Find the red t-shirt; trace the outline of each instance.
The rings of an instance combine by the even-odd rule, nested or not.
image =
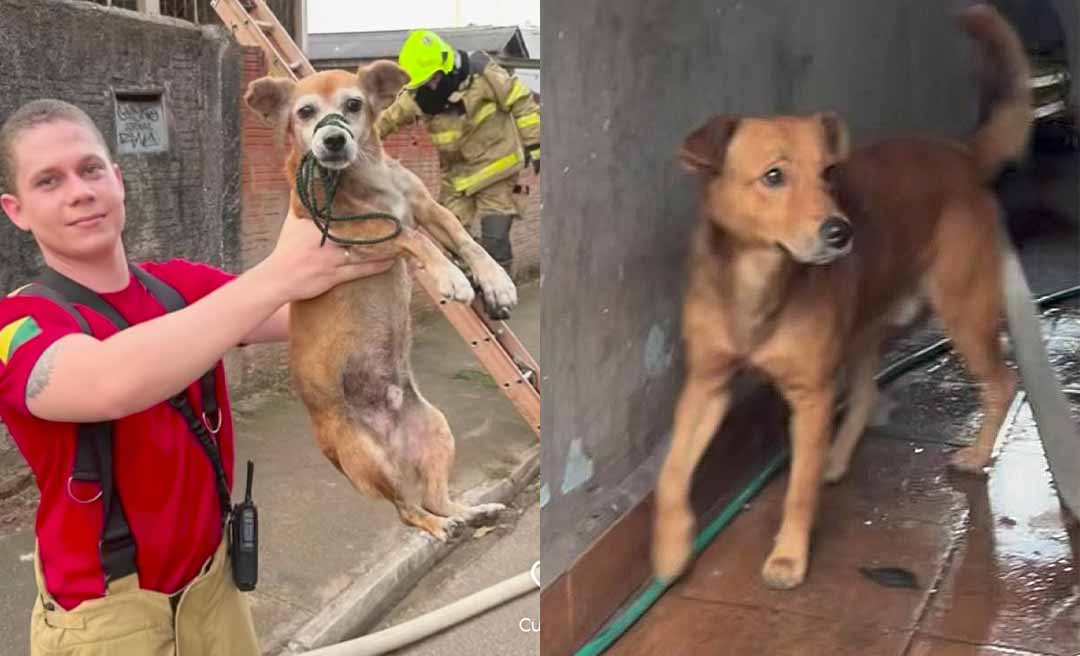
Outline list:
[[[45,421],[31,415],[25,404],[25,388],[31,370],[44,349],[63,335],[81,332],[77,322],[64,309],[38,296],[11,296],[0,300],[0,416],[35,476],[41,495],[35,531],[47,590],[68,611],[85,600],[104,596],[105,588],[98,548],[103,523],[102,502],[78,503],[66,490],[76,451],[76,424]],[[220,510],[213,471],[209,459],[179,412],[165,401],[146,410],[114,422],[113,449],[115,487],[136,543],[136,563],[142,588],[172,594],[190,582],[221,541]],[[176,289],[190,305],[235,277],[214,267],[178,259],[163,263],[148,263],[140,266]],[[133,275],[125,290],[100,295],[133,325],[163,315],[164,309]],[[222,364],[218,361],[215,374],[222,422],[217,441],[230,489],[234,462],[233,428]],[[103,339],[117,332],[112,323],[92,309],[75,304],[97,338]],[[72,490],[79,499],[92,499],[100,490],[98,483],[72,482]],[[201,391],[196,380],[191,386],[196,414],[202,411]],[[104,368],[98,375],[111,375]]]

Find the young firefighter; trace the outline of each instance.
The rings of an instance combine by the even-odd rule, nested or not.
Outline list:
[[[32,613],[31,654],[149,655],[255,655],[259,653],[247,601],[234,585],[222,530],[223,511],[232,483],[234,449],[232,425],[221,357],[237,344],[285,340],[288,328],[288,302],[317,296],[338,283],[387,270],[389,262],[350,262],[348,250],[331,245],[320,247],[320,232],[310,221],[286,220],[272,254],[238,277],[207,265],[178,260],[130,266],[121,236],[125,221],[124,182],[99,130],[82,110],[57,100],[38,100],[21,106],[0,129],[0,205],[16,227],[31,233],[48,268],[97,294],[132,326],[119,332],[109,318],[85,305],[73,305],[94,335],[83,334],[78,320],[55,301],[19,289],[0,301],[0,415],[33,472],[42,497],[36,519],[38,596]],[[97,422],[112,422],[111,480],[131,538],[104,540],[103,485],[73,476],[79,428]],[[193,426],[168,401],[186,390],[210,431],[224,475],[212,468],[210,450],[195,437]],[[177,290],[187,305],[168,315],[143,283],[146,272]],[[216,402],[201,395],[200,377],[212,369]]]
[[[480,217],[480,244],[510,273],[513,259],[510,238],[511,221],[519,213],[513,196],[519,173],[530,162],[539,173],[540,149],[540,111],[528,88],[483,52],[467,53],[453,48],[432,31],[421,30],[410,33],[400,51],[398,64],[410,75],[410,81],[396,101],[378,118],[377,129],[383,138],[418,120],[422,120],[438,153],[442,175],[439,202],[450,210],[475,234],[475,218]]]

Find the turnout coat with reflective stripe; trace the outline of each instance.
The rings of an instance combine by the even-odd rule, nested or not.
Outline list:
[[[465,113],[447,112],[431,116],[423,113],[409,91],[403,91],[394,103],[381,114],[376,126],[380,136],[385,137],[418,120],[422,120],[439,154],[444,183],[460,194],[471,195],[493,183],[517,174],[524,166],[523,148],[538,146],[540,139],[540,113],[529,88],[482,52],[470,54],[469,60],[471,73],[450,98],[452,102],[462,102]]]

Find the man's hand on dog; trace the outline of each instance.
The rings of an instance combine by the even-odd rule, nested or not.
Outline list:
[[[284,222],[275,248],[263,263],[281,287],[282,294],[286,296],[285,302],[313,298],[339,284],[359,278],[383,273],[393,267],[394,259],[368,260],[361,259],[363,251],[357,248],[349,249],[328,240],[324,245],[320,245],[322,233],[312,221],[297,218],[290,213]]]

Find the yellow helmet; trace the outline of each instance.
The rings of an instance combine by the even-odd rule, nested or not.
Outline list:
[[[425,83],[438,71],[449,73],[453,70],[455,62],[454,51],[452,47],[431,30],[417,30],[410,33],[401,48],[398,59],[398,63],[408,74],[410,78],[406,88],[414,89]]]

